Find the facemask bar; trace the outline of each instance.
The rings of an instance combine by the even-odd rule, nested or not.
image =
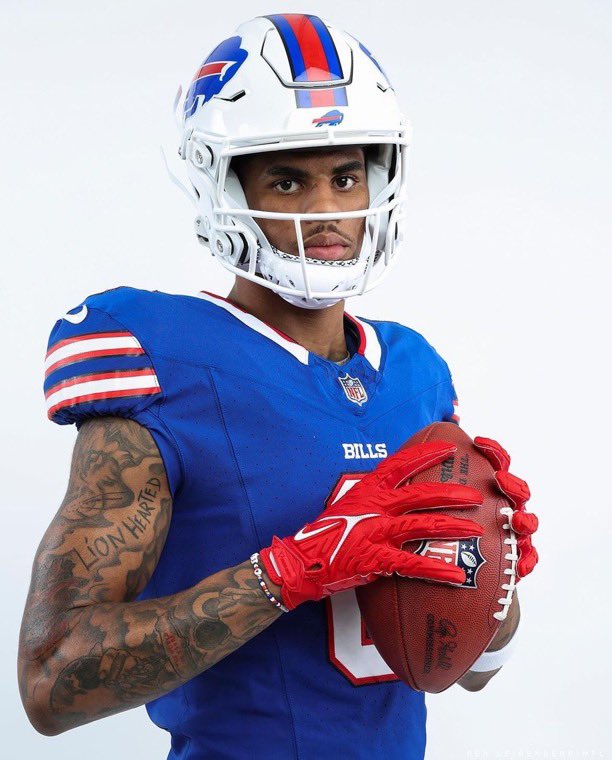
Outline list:
[[[375,209],[367,209],[349,212],[298,214],[289,214],[233,208],[215,209],[215,227],[218,231],[228,233],[240,233],[246,238],[249,249],[249,269],[245,270],[226,261],[222,262],[231,272],[262,285],[262,279],[257,273],[257,257],[261,248],[257,236],[250,227],[244,223],[240,223],[239,219],[253,220],[263,218],[293,221],[298,245],[298,256],[294,258],[300,262],[305,289],[297,289],[276,284],[274,289],[280,292],[310,298],[348,297],[362,294],[379,283],[392,263],[395,229],[402,216],[398,212],[402,200],[396,199]],[[305,253],[301,225],[301,221],[325,221],[336,220],[340,218],[364,218],[366,227],[361,250],[355,259],[342,262],[309,259]],[[313,291],[310,286],[311,276],[307,266],[335,267],[349,267],[363,265],[365,260],[365,271],[358,287],[329,291]],[[390,213],[391,217],[386,236],[385,250],[381,252],[376,244],[381,226],[381,218]],[[385,268],[370,282],[374,267],[380,268],[381,258]],[[230,223],[224,222],[225,217],[230,215],[234,217],[234,221]],[[375,265],[376,254],[380,252],[382,256]]]
[[[340,146],[389,144],[408,146],[408,129],[403,125],[400,130],[386,131],[344,131],[340,134],[333,128],[324,128],[314,136],[312,132],[301,133],[256,135],[243,139],[223,140],[221,136],[194,130],[192,134],[192,139],[216,142],[223,144],[219,156],[232,158],[240,155],[278,151],[307,150],[311,148]]]

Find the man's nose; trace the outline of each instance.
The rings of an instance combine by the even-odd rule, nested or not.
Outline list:
[[[314,183],[304,195],[302,204],[301,213],[333,213],[341,210],[337,196],[333,188],[328,182],[321,181]]]

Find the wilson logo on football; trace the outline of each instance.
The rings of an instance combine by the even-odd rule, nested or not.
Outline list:
[[[437,559],[447,563],[452,563],[465,570],[466,580],[461,586],[467,588],[477,588],[476,578],[479,570],[486,561],[480,550],[480,537],[451,541],[422,541],[414,553],[425,557]]]

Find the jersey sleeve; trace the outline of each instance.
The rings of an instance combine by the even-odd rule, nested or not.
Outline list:
[[[78,424],[88,418],[111,415],[132,418],[158,400],[162,391],[153,363],[136,336],[103,311],[93,307],[86,301],[80,308],[69,313],[55,324],[50,336],[45,362],[45,378],[44,387],[48,418],[59,424]]]
[[[432,345],[426,342],[433,358],[434,377],[437,382],[437,396],[435,414],[435,419],[446,422],[450,422],[459,425],[460,419],[458,405],[458,399],[454,384],[453,377],[447,362]]]
[[[451,398],[447,399],[443,413],[442,419],[445,421],[452,422],[458,425],[460,421],[458,406],[458,398],[451,378],[450,383],[450,394]]]
[[[442,392],[438,399],[439,409],[439,416],[442,421],[454,423],[458,425],[460,421],[458,406],[458,400],[454,385],[453,379],[449,368],[446,362],[440,357],[442,363],[448,380],[441,385]]]

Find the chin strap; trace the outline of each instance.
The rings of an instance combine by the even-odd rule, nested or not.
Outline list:
[[[315,299],[282,293],[278,293],[284,300],[294,306],[301,308],[312,310],[318,310],[328,308],[344,299]]]

